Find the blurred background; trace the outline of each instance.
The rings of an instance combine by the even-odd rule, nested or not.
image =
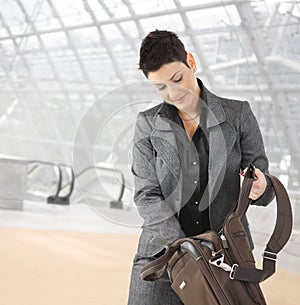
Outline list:
[[[5,288],[1,303],[6,305],[19,304],[126,304],[131,264],[142,222],[132,200],[133,188],[130,170],[133,129],[137,112],[161,102],[145,82],[144,77],[138,69],[138,52],[141,41],[148,32],[157,29],[166,29],[176,32],[188,51],[194,54],[198,65],[197,75],[208,89],[220,96],[248,100],[259,122],[270,163],[270,172],[279,177],[288,190],[294,213],[294,226],[292,238],[279,257],[279,275],[264,286],[271,304],[296,304],[299,296],[294,288],[299,283],[300,177],[300,105],[299,101],[300,81],[300,1],[266,0],[151,0],[0,0],[0,238],[4,249],[1,256],[6,263],[7,273],[0,275],[0,282]],[[251,207],[249,212],[250,224],[256,246],[255,253],[258,259],[275,223],[276,211],[274,203],[267,208]],[[119,280],[119,290],[113,296],[109,293],[110,283]],[[120,275],[112,263],[116,258],[124,268]],[[22,291],[21,297],[16,297],[16,290]]]

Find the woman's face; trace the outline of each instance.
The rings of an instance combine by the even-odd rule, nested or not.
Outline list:
[[[181,110],[185,110],[193,108],[193,104],[198,102],[198,100],[200,93],[200,89],[198,85],[197,80],[194,74],[196,67],[195,61],[192,54],[188,53],[187,58],[187,62],[190,67],[189,69],[184,63],[180,62],[174,62],[167,64],[163,65],[160,69],[154,72],[149,72],[148,78],[152,83],[156,89],[161,98]]]

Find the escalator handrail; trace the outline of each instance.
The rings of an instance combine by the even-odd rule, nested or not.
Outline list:
[[[125,187],[125,179],[123,174],[120,170],[116,169],[109,168],[100,166],[91,166],[87,167],[82,170],[76,175],[76,179],[77,179],[81,176],[88,171],[92,169],[96,169],[105,170],[112,172],[118,172],[120,174],[121,178],[121,182],[122,184],[119,195],[117,200],[120,201],[121,201],[122,198],[124,193]]]
[[[59,193],[67,186],[70,185],[70,188],[68,193],[64,196],[59,196],[62,198],[69,199],[74,189],[75,180],[75,176],[73,168],[70,166],[69,165],[60,163],[60,164],[57,165],[61,168],[61,167],[65,167],[70,170],[71,176],[68,183],[63,186],[61,186]]]
[[[28,160],[28,164],[33,164],[35,163],[39,165],[47,165],[52,166],[58,178],[57,189],[55,194],[54,197],[58,197],[59,195],[60,190],[62,186],[62,171],[60,167],[56,164],[51,162],[35,160]]]
[[[29,175],[30,174],[37,168],[42,165],[47,165],[51,166],[54,170],[58,179],[56,194],[55,193],[54,197],[57,197],[60,191],[62,184],[62,172],[59,166],[56,164],[52,162],[36,160],[29,160],[18,158],[14,158],[0,157],[0,160],[12,162],[21,162],[27,165],[36,164],[37,164],[37,166],[33,166],[35,167],[29,171]],[[26,176],[28,176],[28,171],[27,174]]]
[[[37,165],[33,166],[29,171],[28,169],[27,176],[32,174],[36,169],[40,167],[40,165]]]

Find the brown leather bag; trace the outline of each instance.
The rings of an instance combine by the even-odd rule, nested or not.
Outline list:
[[[248,197],[255,177],[254,167],[250,164],[244,178],[236,210],[228,215],[220,232],[211,231],[192,237],[179,239],[170,244],[163,255],[143,267],[141,273],[142,280],[154,281],[160,278],[167,268],[172,288],[185,305],[251,305],[256,304],[265,305],[266,301],[260,288],[259,283],[272,275],[275,271],[277,254],[287,242],[291,234],[292,224],[292,216],[290,200],[284,187],[276,177],[268,175],[275,190],[277,206],[277,218],[275,227],[263,254],[263,269],[257,269],[247,236],[241,221],[251,201]]]

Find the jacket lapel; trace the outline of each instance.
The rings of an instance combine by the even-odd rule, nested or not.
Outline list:
[[[169,106],[164,102],[159,109],[155,114],[153,120],[153,126],[154,128],[151,135],[152,141],[154,148],[160,155],[168,165],[171,171],[178,179],[182,176],[180,159],[177,144],[176,137],[171,125],[171,121],[168,117],[166,109]]]
[[[226,120],[226,116],[219,97],[218,97],[209,91],[205,88],[203,89],[206,90],[207,98],[207,103],[206,105],[208,114],[207,121],[207,126],[209,134],[209,144],[210,148],[209,157],[209,182],[208,184],[210,199],[209,201],[212,202],[219,191],[223,181],[225,173],[228,153],[230,152],[236,140],[236,132]]]

